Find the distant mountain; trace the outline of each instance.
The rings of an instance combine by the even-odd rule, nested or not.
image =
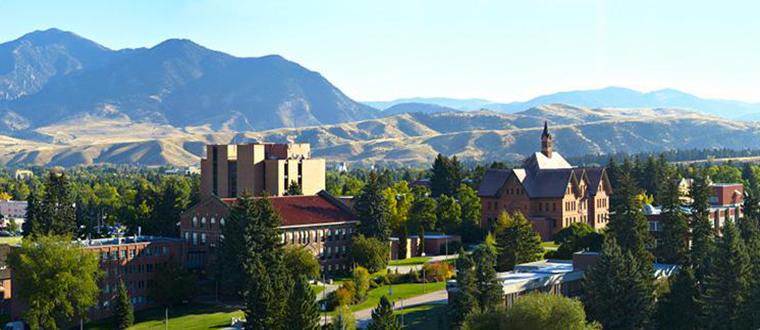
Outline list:
[[[406,98],[389,101],[378,101],[374,102],[370,101],[362,103],[381,110],[385,110],[396,105],[407,103],[430,104],[460,110],[477,110],[488,104],[492,104],[494,102],[483,99],[467,99],[445,98],[426,98],[419,97],[415,98]]]
[[[457,156],[462,159],[483,161],[504,160],[516,161],[537,150],[544,120],[548,120],[550,129],[555,138],[555,149],[567,157],[595,154],[654,152],[666,150],[700,148],[760,149],[760,123],[735,121],[678,109],[596,109],[555,104],[540,106],[512,114],[484,111],[428,113],[406,113],[380,118],[336,124],[294,128],[282,128],[256,132],[217,131],[203,127],[177,129],[173,126],[131,122],[123,118],[107,119],[91,117],[37,129],[35,140],[0,136],[0,164],[22,166],[31,164],[68,166],[103,163],[150,165],[197,165],[205,143],[284,142],[292,141],[310,143],[315,156],[326,158],[330,162],[344,161],[355,164],[415,165],[427,164],[439,153]]]
[[[318,73],[276,55],[253,58],[240,58],[205,48],[188,40],[170,39],[150,48],[112,50],[69,32],[52,29],[34,32],[0,46],[0,132],[11,132],[50,125],[81,116],[98,116],[106,118],[128,118],[133,121],[172,125],[178,127],[208,125],[216,129],[253,130],[338,123],[377,117],[379,112],[371,107],[353,101]]]
[[[456,109],[455,109],[438,105],[425,103],[399,103],[388,108],[382,111],[382,116],[388,116],[400,114],[405,113],[427,113],[454,112],[461,111]]]
[[[694,95],[671,89],[664,89],[646,93],[619,87],[609,87],[603,89],[579,91],[561,92],[537,97],[524,102],[502,103],[494,103],[482,106],[488,109],[506,112],[515,112],[545,104],[559,103],[585,107],[600,108],[616,107],[621,108],[681,108],[734,119],[748,118],[752,116],[760,118],[760,103],[750,103],[738,101],[700,98]]]

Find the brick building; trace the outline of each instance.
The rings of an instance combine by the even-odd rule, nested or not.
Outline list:
[[[524,168],[506,169],[490,169],[486,171],[479,187],[478,193],[482,203],[481,227],[488,228],[492,226],[501,212],[521,212],[530,220],[534,228],[544,240],[550,240],[555,233],[573,223],[586,223],[596,229],[603,229],[608,222],[609,212],[609,196],[612,191],[605,168],[574,168],[557,152],[553,152],[553,141],[546,122],[541,137],[541,151],[533,154],[524,163]]]
[[[256,197],[265,191],[273,196],[283,196],[292,182],[298,183],[302,188],[303,195],[313,195],[320,191],[325,189],[325,159],[311,159],[310,144],[239,144],[237,145],[206,145],[206,158],[201,159],[201,197],[207,197],[213,195],[223,198],[238,197],[247,192]]]
[[[359,222],[351,210],[343,203],[322,190],[314,196],[291,196],[269,197],[270,201],[281,217],[282,241],[287,244],[304,246],[318,258],[324,272],[328,273],[350,269],[348,247]],[[180,226],[181,236],[189,245],[188,256],[188,267],[202,269],[211,273],[225,221],[229,218],[229,212],[238,199],[232,198],[221,198],[210,196],[181,214]]]

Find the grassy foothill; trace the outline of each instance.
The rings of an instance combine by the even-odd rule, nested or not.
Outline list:
[[[173,307],[169,309],[169,329],[184,329],[189,330],[212,329],[229,327],[232,317],[243,318],[243,312],[236,308],[219,305],[203,304],[189,304],[189,305]],[[164,322],[164,308],[153,308],[135,312],[135,324],[129,330],[165,329]],[[96,330],[115,329],[114,319],[106,319],[85,325],[85,329]]]
[[[414,258],[401,259],[397,260],[393,260],[389,262],[389,266],[403,266],[420,265],[432,259],[431,257],[412,257]]]

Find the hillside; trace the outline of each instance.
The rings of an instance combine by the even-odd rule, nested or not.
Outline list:
[[[124,118],[137,122],[168,124],[177,127],[209,125],[218,130],[255,130],[339,123],[377,117],[378,111],[368,106],[353,101],[318,73],[276,55],[252,58],[241,58],[205,48],[189,40],[170,39],[150,48],[112,50],[69,32],[52,29],[34,32],[0,45],[0,131],[8,134],[51,125],[85,116],[95,116],[108,119]]]
[[[30,164],[69,166],[79,164],[109,163],[151,165],[196,165],[206,143],[278,142],[297,141],[311,143],[314,155],[332,162],[345,161],[357,164],[412,164],[429,163],[439,152],[469,160],[517,160],[537,150],[543,120],[549,121],[557,150],[568,157],[619,152],[630,153],[692,148],[760,148],[760,124],[736,122],[688,111],[668,109],[594,109],[555,104],[538,107],[512,114],[483,111],[435,113],[408,113],[387,117],[339,124],[275,129],[256,132],[218,132],[207,126],[186,127],[181,129],[166,125],[135,123],[120,119],[104,120],[94,117],[82,121],[76,126],[65,124],[37,129],[36,141],[10,138],[0,139],[4,147],[0,153],[0,163],[15,166]]]

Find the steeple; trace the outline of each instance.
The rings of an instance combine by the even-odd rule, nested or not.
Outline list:
[[[541,136],[541,151],[546,157],[551,158],[553,149],[552,137],[548,130],[548,124],[545,120],[544,126],[544,130]]]

